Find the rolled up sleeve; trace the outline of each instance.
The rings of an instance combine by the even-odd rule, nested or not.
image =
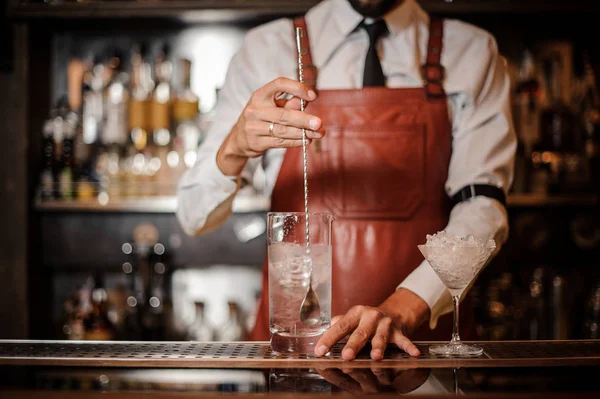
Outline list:
[[[514,158],[517,144],[510,109],[510,82],[504,60],[498,52],[495,40],[488,35],[485,41],[471,49],[475,54],[464,54],[471,64],[471,91],[456,94],[452,100],[453,116],[453,151],[449,167],[446,189],[448,195],[452,196],[463,187],[470,184],[488,184],[501,188],[507,194],[512,183]],[[483,239],[493,238],[496,242],[498,252],[508,237],[508,217],[505,207],[496,200],[486,197],[478,196],[467,201],[459,203],[452,210],[445,231],[458,235],[472,234]],[[418,295],[430,306],[430,328],[436,328],[438,317],[452,311],[452,300],[448,291],[427,261],[423,261],[399,286],[410,290]]]
[[[249,161],[240,176],[225,176],[216,163],[217,154],[223,142],[238,119],[249,99],[258,86],[257,75],[253,72],[255,68],[251,52],[252,45],[248,43],[249,38],[245,38],[240,49],[231,60],[222,89],[220,90],[214,118],[205,138],[198,150],[197,159],[193,167],[186,171],[178,183],[178,202],[176,215],[180,225],[185,232],[190,235],[200,235],[219,227],[231,213],[231,208],[234,197],[240,187],[242,179],[252,175],[260,160],[253,160]]]

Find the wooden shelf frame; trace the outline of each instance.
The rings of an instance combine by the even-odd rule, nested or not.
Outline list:
[[[107,2],[93,1],[81,3],[48,4],[38,3],[20,3],[11,7],[11,16],[18,19],[56,18],[61,19],[101,18],[162,17],[185,17],[188,12],[205,12],[209,16],[218,19],[237,19],[244,16],[297,14],[304,12],[320,0],[271,1],[265,0],[174,0],[170,1],[158,0],[155,1],[111,1]]]
[[[15,18],[22,19],[57,18],[57,19],[155,17],[184,17],[187,12],[208,12],[209,16],[235,19],[245,15],[260,16],[301,14],[321,1],[319,0],[194,0],[96,1],[50,4],[10,0],[9,7],[10,15]],[[423,8],[430,12],[448,14],[471,13],[514,13],[565,12],[600,12],[600,3],[593,0],[546,0],[418,0]]]

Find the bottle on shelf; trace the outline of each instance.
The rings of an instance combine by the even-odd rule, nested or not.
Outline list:
[[[561,78],[563,65],[559,54],[553,54],[545,63],[544,67],[547,85],[547,89],[548,105],[541,111],[540,128],[540,136],[539,149],[547,151],[554,151],[559,152],[576,150],[577,146],[575,131],[575,115],[573,111],[564,101],[564,96],[562,90]]]
[[[109,58],[108,65],[110,80],[104,91],[104,101],[105,117],[102,132],[102,142],[108,152],[107,179],[106,184],[110,198],[120,197],[121,193],[121,161],[125,147],[129,140],[127,117],[127,109],[129,101],[129,96],[127,87],[128,83],[128,74],[124,71],[123,58],[118,50],[114,50]]]
[[[101,273],[97,273],[94,279],[94,286],[91,292],[91,296],[90,300],[91,304],[91,308],[85,321],[85,340],[113,340],[117,334],[115,328],[108,316],[108,295],[104,285],[104,280]]]
[[[65,126],[63,118],[64,111],[61,105],[62,98],[50,112],[49,118],[52,122],[52,127],[54,142],[54,161],[55,165],[54,172],[54,186],[55,198],[60,199],[61,195],[60,179],[59,178],[62,167],[62,159],[63,153],[62,149],[64,136],[64,128]]]
[[[160,243],[156,243],[152,248],[148,261],[148,281],[146,290],[148,299],[145,308],[143,320],[143,324],[147,339],[152,340],[158,340],[163,339],[166,327],[165,322],[164,302],[167,296],[166,294],[165,279],[167,270],[164,261],[165,249],[164,245]]]
[[[579,114],[581,118],[581,124],[583,128],[586,165],[587,166],[580,175],[579,186],[588,187],[587,191],[598,192],[600,185],[600,94],[597,88],[595,74],[589,58],[588,52],[584,52],[583,57],[582,90],[579,107]]]
[[[139,283],[136,278],[136,276],[132,258],[132,262],[125,262],[122,267],[122,269],[126,277],[126,289],[128,294],[126,301],[124,320],[124,335],[130,340],[137,340],[141,339],[141,313],[138,305],[140,304],[139,297],[137,293]]]
[[[234,301],[228,301],[228,307],[229,313],[227,321],[217,329],[216,340],[223,342],[246,340],[248,333],[244,321],[243,322],[241,311],[238,304]]]
[[[587,301],[585,305],[584,336],[585,339],[600,339],[600,282],[598,282],[591,292]]]
[[[155,69],[156,85],[152,94],[151,117],[152,140],[154,149],[153,159],[150,161],[149,172],[153,176],[156,186],[152,193],[160,196],[174,194],[170,187],[174,183],[170,181],[171,174],[168,156],[172,143],[172,113],[173,91],[172,87],[173,65],[170,59],[170,48],[168,44],[164,44],[160,49],[156,56],[155,63]]]
[[[131,65],[130,94],[130,100],[128,110],[128,125],[130,138],[122,166],[124,178],[124,196],[138,197],[148,190],[146,186],[145,177],[146,167],[150,160],[148,153],[148,134],[150,126],[151,107],[151,92],[153,85],[150,68],[145,60],[147,49],[143,43],[136,43],[132,50],[130,61]]]
[[[41,186],[41,196],[42,200],[49,200],[54,199],[55,195],[54,185],[55,161],[55,145],[53,124],[53,120],[48,120],[44,123],[43,132],[43,143],[42,164],[42,168],[40,180]]]
[[[83,101],[83,85],[84,75],[86,71],[86,64],[84,60],[78,56],[74,56],[69,59],[67,66],[67,81],[68,101],[69,109],[77,114],[81,114]]]
[[[528,192],[533,184],[538,185],[537,189],[541,191],[539,182],[532,182],[532,178],[543,179],[543,176],[532,175],[532,173],[547,173],[537,169],[533,172],[531,161],[534,144],[538,141],[541,104],[541,86],[535,59],[531,50],[526,47],[523,51],[518,68],[513,98],[515,126],[518,138],[518,146],[515,164],[515,180],[511,190],[517,193]]]
[[[164,326],[164,340],[169,341],[179,341],[187,339],[187,334],[185,328],[182,328],[182,323],[178,320],[177,315],[174,308],[172,298],[166,297],[163,302]]]
[[[60,339],[69,339],[71,332],[72,318],[74,311],[74,304],[72,298],[68,298],[63,301],[63,309],[59,324],[60,329],[59,333]]]
[[[195,162],[197,149],[201,139],[201,135],[198,118],[199,116],[199,98],[193,91],[191,87],[191,74],[192,64],[191,60],[183,58],[179,60],[179,64],[182,80],[181,87],[174,102],[173,109],[173,116],[175,124],[175,133],[173,148],[174,153],[179,158],[174,179],[178,180],[186,169],[191,167]]]
[[[63,331],[64,333],[68,332],[68,336],[67,339],[72,340],[85,340],[85,335],[84,314],[82,311],[81,303],[78,297],[76,295],[70,302],[67,306],[71,305],[70,306],[70,312],[68,316],[68,325],[63,327]]]
[[[567,285],[567,281],[565,277],[557,273],[552,280],[551,305],[552,335],[552,339],[561,340],[565,340],[570,338],[570,325],[568,312]]]
[[[562,90],[561,78],[563,71],[562,58],[557,54],[551,54],[544,64],[545,75],[547,84],[548,104],[541,112],[540,121],[540,138],[535,150],[542,164],[546,164],[550,171],[550,176],[548,190],[552,193],[558,193],[570,191],[570,187],[578,177],[576,172],[582,164],[580,131],[575,112],[564,100],[565,96]]]
[[[210,325],[205,317],[205,306],[204,302],[200,301],[194,302],[195,310],[195,315],[194,320],[188,331],[188,340],[206,342],[214,340],[214,332]]]
[[[529,307],[528,311],[529,327],[529,340],[541,340],[549,338],[547,315],[546,308],[547,310],[546,300],[545,277],[546,272],[544,268],[540,267],[535,269],[529,286]]]
[[[103,95],[106,82],[106,68],[105,64],[100,56],[94,54],[86,64],[87,66],[83,76],[82,113],[82,132],[83,142],[90,146],[96,144],[100,136],[104,119],[104,100]]]
[[[85,60],[78,56],[74,56],[68,61],[67,72],[68,94],[68,104],[69,110],[65,120],[70,123],[73,130],[72,149],[72,166],[73,196],[81,200],[86,200],[92,198],[95,192],[90,171],[90,160],[92,153],[92,143],[86,143],[84,136],[84,125],[83,121],[85,84],[84,83],[88,66]]]
[[[61,149],[61,155],[58,178],[58,190],[60,198],[66,200],[73,199],[75,195],[74,194],[74,141],[76,133],[77,123],[77,117],[72,111],[63,118],[63,137]]]
[[[261,290],[255,290],[253,295],[254,301],[250,309],[251,309],[246,318],[245,326],[247,331],[251,331],[254,327],[255,326],[258,308],[258,306],[260,299],[261,294]]]

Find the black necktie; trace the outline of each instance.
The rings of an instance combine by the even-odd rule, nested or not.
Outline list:
[[[360,24],[368,33],[370,43],[366,58],[363,79],[363,87],[372,86],[385,86],[386,79],[383,73],[377,50],[377,45],[378,41],[383,35],[388,33],[387,25],[384,20],[379,20],[374,23],[368,25],[363,22]]]

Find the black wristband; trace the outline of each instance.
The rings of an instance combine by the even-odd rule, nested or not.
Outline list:
[[[473,185],[468,185],[464,187],[451,197],[451,199],[455,205],[459,203],[467,200],[476,196],[484,196],[496,199],[504,206],[506,207],[506,196],[503,190],[495,186],[484,184],[475,184]]]

